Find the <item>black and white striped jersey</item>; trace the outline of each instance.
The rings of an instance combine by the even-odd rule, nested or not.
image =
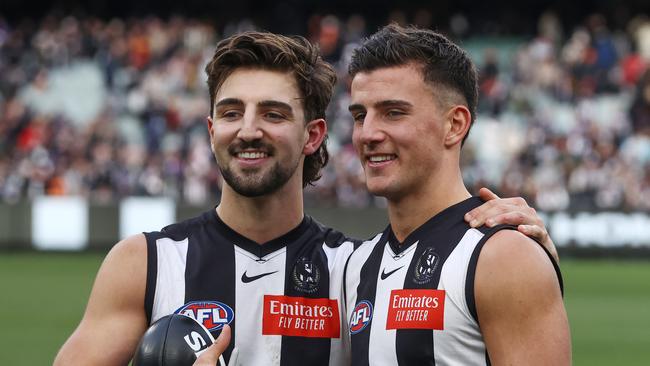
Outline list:
[[[489,361],[477,319],[474,297],[474,276],[479,253],[483,245],[491,235],[500,230],[513,227],[503,226],[492,228],[473,229],[462,219],[465,213],[483,203],[479,198],[473,197],[448,208],[432,218],[413,232],[400,245],[389,227],[373,239],[365,242],[352,253],[345,268],[344,283],[345,312],[348,320],[346,334],[351,345],[352,365],[489,365]],[[559,279],[559,268],[554,263]]]
[[[220,220],[215,210],[211,210],[195,218],[168,226],[159,232],[145,233],[148,250],[148,265],[145,307],[150,323],[169,313],[181,313],[190,316],[203,323],[216,338],[224,324],[230,324],[233,332],[233,340],[224,355],[227,361],[234,345],[239,348],[238,363],[242,365],[339,365],[348,362],[348,352],[344,350],[341,335],[342,304],[340,298],[344,264],[356,244],[340,233],[322,226],[307,215],[299,226],[279,238],[260,245],[237,233]]]

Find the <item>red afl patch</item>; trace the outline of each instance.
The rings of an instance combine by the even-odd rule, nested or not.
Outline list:
[[[361,300],[355,307],[352,312],[349,325],[351,335],[352,334],[356,334],[360,332],[365,329],[372,319],[372,304],[366,300]]]
[[[336,300],[325,298],[311,298],[270,295],[264,295],[263,332],[264,335],[272,335],[295,336],[315,338],[340,338],[340,322],[338,304]]]
[[[190,317],[202,324],[210,331],[218,330],[222,328],[224,324],[229,324],[234,318],[234,312],[227,304],[216,301],[196,301],[185,304],[174,313],[185,315]]]
[[[429,329],[444,330],[444,312],[445,290],[423,289],[403,289],[401,290],[391,290],[387,320],[386,329]]]

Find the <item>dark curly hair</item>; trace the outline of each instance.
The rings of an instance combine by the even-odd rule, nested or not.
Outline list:
[[[292,73],[296,79],[301,96],[306,122],[325,117],[325,111],[331,99],[336,79],[336,74],[332,67],[322,59],[318,48],[303,37],[297,36],[286,36],[265,32],[245,32],[225,39],[219,42],[213,57],[205,69],[210,96],[210,115],[212,115],[217,92],[225,80],[235,69],[250,67]],[[326,146],[327,136],[317,151],[305,157],[303,173],[303,187],[319,179],[321,175],[320,171],[328,162],[329,156]]]

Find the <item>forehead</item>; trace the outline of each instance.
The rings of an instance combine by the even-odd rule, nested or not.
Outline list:
[[[293,109],[301,108],[301,99],[299,90],[295,78],[292,73],[258,69],[251,69],[245,68],[234,70],[223,82],[216,94],[215,103],[228,98],[238,99],[246,103],[256,103],[262,101],[279,101],[291,105]]]
[[[368,72],[359,72],[354,77],[351,86],[351,98],[353,104],[367,104],[377,102],[383,100],[406,99],[433,97],[433,90],[424,80],[421,68],[413,64],[381,68]]]

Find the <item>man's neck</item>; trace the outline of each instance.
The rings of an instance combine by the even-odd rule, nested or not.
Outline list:
[[[428,184],[421,186],[419,190],[410,192],[407,194],[396,199],[388,199],[388,211],[389,221],[394,234],[398,241],[402,242],[415,230],[437,214],[449,207],[472,196],[463,184],[459,171],[458,174],[448,175],[444,182],[437,181],[433,178]]]
[[[299,225],[304,216],[303,205],[303,194],[301,185],[297,188],[287,187],[292,183],[288,181],[285,186],[272,194],[253,198],[240,195],[225,184],[222,193],[221,201],[216,210],[221,220],[231,228],[243,236],[256,242],[262,244],[279,237],[287,233]]]

